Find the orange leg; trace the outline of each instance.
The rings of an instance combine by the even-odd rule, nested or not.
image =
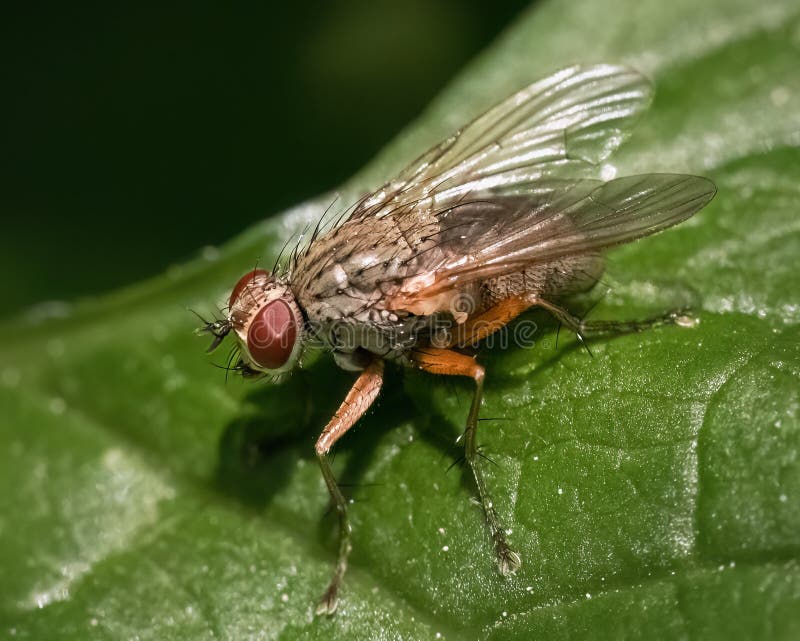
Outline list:
[[[338,513],[340,534],[338,558],[330,584],[321,598],[316,609],[317,614],[334,614],[338,604],[338,591],[347,568],[347,562],[351,548],[351,528],[348,520],[345,497],[338,486],[327,456],[331,448],[346,431],[351,428],[367,410],[378,396],[383,380],[384,364],[382,360],[373,360],[361,373],[334,416],[323,430],[316,443],[315,449],[325,482],[327,486],[332,502]]]
[[[502,328],[523,312],[532,307],[540,307],[548,311],[561,323],[576,333],[582,342],[587,335],[624,334],[638,332],[669,324],[676,324],[682,326],[693,326],[697,322],[684,310],[675,310],[640,321],[617,321],[595,320],[586,321],[575,316],[562,307],[541,298],[529,297],[512,297],[502,301],[493,307],[469,319],[455,329],[454,334],[446,347],[458,347],[475,346],[478,342]]]
[[[523,297],[511,297],[500,302],[495,306],[468,319],[462,324],[455,328],[452,338],[447,347],[456,347],[475,346],[478,342],[502,328],[533,304],[529,300]]]
[[[323,430],[316,443],[315,448],[318,456],[324,456],[346,431],[350,429],[372,404],[377,397],[381,388],[383,380],[384,364],[382,360],[373,360],[361,373],[348,393],[339,408]]]
[[[577,333],[581,341],[585,333],[598,334],[634,332],[669,323],[688,325],[693,320],[680,311],[673,312],[644,321],[632,322],[606,321],[584,321],[572,315],[566,310],[545,300],[529,296],[525,297],[512,297],[469,319],[455,329],[444,347],[427,347],[414,350],[411,354],[412,363],[430,373],[446,375],[467,376],[475,381],[476,387],[470,409],[464,434],[465,450],[465,460],[474,480],[495,547],[500,572],[505,575],[513,574],[521,564],[520,556],[507,543],[505,533],[492,502],[486,491],[477,456],[476,435],[485,374],[484,368],[471,357],[448,348],[471,346],[502,328],[517,316],[532,306],[539,306],[550,312],[562,323]]]
[[[504,575],[514,574],[521,564],[520,555],[511,548],[506,539],[506,533],[487,491],[479,464],[476,439],[479,411],[481,405],[485,373],[484,368],[471,357],[448,349],[430,347],[414,350],[411,354],[411,361],[425,371],[437,374],[448,375],[467,376],[475,380],[476,386],[469,412],[464,434],[465,454],[465,461],[474,481],[495,548],[499,570]]]

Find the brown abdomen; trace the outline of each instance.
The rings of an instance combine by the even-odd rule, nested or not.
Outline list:
[[[587,291],[593,287],[604,271],[604,260],[600,254],[583,254],[529,267],[522,272],[515,273],[486,280],[481,285],[481,308],[486,309],[512,296],[529,296],[533,298],[541,298],[551,301]]]

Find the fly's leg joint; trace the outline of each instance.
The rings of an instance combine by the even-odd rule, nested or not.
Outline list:
[[[503,576],[513,574],[521,565],[520,555],[512,549],[506,539],[506,531],[501,522],[487,491],[479,460],[479,454],[476,442],[479,413],[482,401],[485,373],[484,368],[469,356],[449,349],[428,348],[412,352],[411,359],[419,368],[432,373],[468,377],[473,379],[475,386],[465,429],[462,435],[464,443],[464,460],[477,492],[477,498],[473,501],[481,506],[495,548],[498,567]]]
[[[513,575],[519,568],[522,562],[520,556],[508,543],[505,530],[492,500],[487,490],[480,464],[477,442],[477,432],[479,412],[482,401],[485,372],[484,368],[476,363],[472,373],[476,386],[464,435],[465,447],[465,459],[469,468],[478,493],[478,500],[483,510],[485,519],[494,545],[498,568],[503,576]]]
[[[357,379],[334,416],[322,432],[315,446],[318,462],[333,505],[337,511],[339,523],[339,549],[336,563],[330,583],[317,605],[316,615],[333,614],[338,607],[338,593],[347,568],[349,555],[352,549],[351,536],[352,532],[347,513],[347,502],[336,480],[327,455],[335,443],[352,427],[371,405],[377,397],[382,385],[384,368],[383,361],[377,360],[370,362]]]
[[[620,335],[641,332],[667,325],[676,325],[682,327],[695,327],[699,321],[685,309],[677,309],[664,314],[637,321],[595,320],[587,320],[577,317],[562,307],[541,299],[537,299],[534,304],[545,309],[553,315],[559,322],[575,332],[581,342],[585,344],[586,338],[590,336],[607,335]]]

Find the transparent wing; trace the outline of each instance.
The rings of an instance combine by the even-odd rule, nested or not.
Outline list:
[[[440,205],[468,193],[500,187],[509,188],[556,176],[586,176],[621,143],[637,117],[650,103],[651,88],[647,79],[630,68],[611,65],[576,66],[563,69],[523,89],[489,110],[411,164],[395,179],[357,204],[350,218],[385,215],[398,209],[410,211],[415,207]]]
[[[502,190],[484,193],[482,198],[473,198],[438,211],[439,231],[426,260],[420,256],[414,273],[409,273],[389,299],[389,308],[413,310],[415,304],[454,290],[467,283],[517,272],[534,265],[546,263],[563,257],[598,251],[652,234],[685,220],[706,205],[717,191],[711,180],[695,176],[670,174],[645,174],[616,179],[605,183],[592,180],[543,180],[521,194]]]

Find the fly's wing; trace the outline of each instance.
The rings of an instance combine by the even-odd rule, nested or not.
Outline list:
[[[319,268],[308,267],[322,250],[315,232],[302,269],[306,282],[313,282],[317,299],[329,299],[347,283],[360,291],[379,292],[386,308],[424,314],[447,310],[450,296],[466,284],[520,271],[526,267],[585,252],[593,252],[651,234],[686,219],[712,199],[715,189],[711,182],[698,177],[655,174],[623,178],[606,183],[587,179],[620,143],[651,99],[649,81],[631,69],[610,65],[570,66],[524,89],[482,115],[409,166],[400,176],[358,203],[347,220],[330,238],[332,245],[324,264],[346,265],[343,276],[323,291]],[[382,236],[376,242],[374,230],[376,219],[386,225]]]
[[[611,65],[576,65],[557,72],[521,90],[483,114],[414,162],[395,179],[357,204],[349,220],[435,206],[441,207],[466,195],[501,187],[506,191],[552,177],[567,176],[586,176],[621,143],[636,118],[650,104],[651,88],[647,79],[630,68]]]
[[[688,218],[707,204],[716,192],[715,184],[704,178],[687,175],[665,174],[646,174],[616,179],[605,183],[591,180],[543,180],[522,193],[499,190],[483,192],[482,198],[472,198],[435,212],[440,224],[430,261],[418,261],[414,268],[391,294],[387,302],[389,308],[427,314],[446,310],[448,292],[455,292],[465,284],[520,271],[527,267],[574,255],[597,251],[655,233]]]

